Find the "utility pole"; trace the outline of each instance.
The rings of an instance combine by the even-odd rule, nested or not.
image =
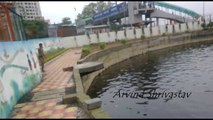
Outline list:
[[[125,15],[126,11],[124,10],[124,14],[125,22],[125,27],[124,25],[126,31],[126,16]],[[124,9],[126,9],[126,1],[124,1],[124,4],[125,8]]]
[[[205,15],[204,17],[205,13],[204,15],[205,11],[204,13],[205,8],[204,1],[203,2],[203,18],[205,22]]]

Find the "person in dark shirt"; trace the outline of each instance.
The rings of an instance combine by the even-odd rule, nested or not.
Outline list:
[[[44,61],[45,57],[43,49],[43,47],[42,43],[39,43],[38,56],[40,65],[42,69],[42,72],[44,72]]]

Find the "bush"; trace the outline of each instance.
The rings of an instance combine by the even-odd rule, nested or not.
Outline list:
[[[125,39],[121,40],[122,45],[123,44],[126,44],[128,42],[126,41],[128,40]]]
[[[99,43],[100,50],[101,48],[102,50],[105,49],[106,45],[106,43],[102,42],[103,43]]]
[[[53,52],[52,52],[45,54],[45,63],[60,55],[67,51],[68,50],[70,49],[61,48],[61,49],[56,50]]]
[[[207,27],[205,23],[204,23],[202,23],[201,26],[203,29],[204,31]]]
[[[145,36],[143,35],[141,35],[140,39],[141,37],[141,40],[145,39]]]
[[[187,31],[186,29],[185,33],[189,33],[188,29]]]
[[[206,26],[206,28],[211,29],[213,26],[213,22],[209,22]]]
[[[162,36],[166,36],[166,33],[163,33]]]
[[[91,48],[88,46],[82,49],[82,55],[83,57],[86,56],[91,53]]]
[[[97,46],[99,44],[95,43],[90,43],[92,44],[88,45],[92,47],[93,46]],[[88,46],[87,45],[87,47],[88,47]]]

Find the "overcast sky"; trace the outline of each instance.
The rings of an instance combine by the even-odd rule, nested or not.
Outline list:
[[[76,19],[77,14],[82,12],[84,6],[90,4],[88,3],[92,3],[88,1],[81,1],[83,2],[78,1],[78,2],[58,1],[50,2],[52,1],[46,2],[41,1],[40,4],[42,15],[46,19],[50,19],[51,24],[55,23],[59,23],[61,22],[63,17],[70,17],[73,22],[74,22],[74,19]],[[186,1],[188,2],[177,1],[179,2],[169,2],[167,3],[171,3],[194,11],[202,15],[203,13],[203,3],[202,1],[200,2]],[[213,1],[209,2],[205,1],[204,4],[205,8],[204,13],[205,11],[205,15],[210,14],[212,14],[213,16]],[[76,8],[76,11],[73,9]],[[94,0],[93,2],[95,2]]]

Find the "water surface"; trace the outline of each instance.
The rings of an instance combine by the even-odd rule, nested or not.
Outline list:
[[[159,50],[135,57],[114,65],[96,77],[89,90],[88,93],[92,98],[97,97],[101,98],[102,102],[102,108],[114,118],[213,118],[213,44],[204,44],[202,45],[188,45]],[[132,92],[143,93],[144,96],[138,97],[127,97],[126,95],[120,96],[119,95]],[[149,97],[154,90],[157,93],[165,93],[158,97]],[[174,94],[180,91],[182,92],[179,96]],[[186,97],[186,92],[190,96]],[[117,93],[120,89],[120,94]],[[167,97],[164,97],[166,92]],[[169,93],[171,97],[168,97]],[[185,95],[183,95],[185,91]]]

